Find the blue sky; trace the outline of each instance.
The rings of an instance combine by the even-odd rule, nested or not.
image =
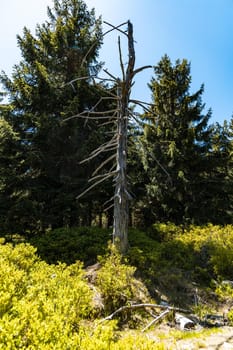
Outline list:
[[[203,82],[206,88],[203,97],[203,101],[206,105],[206,110],[212,107],[213,113],[212,122],[218,121],[222,123],[224,119],[229,120],[233,113],[233,0],[117,0],[86,0],[88,7],[96,9],[96,15],[102,15],[102,19],[117,25],[130,19],[134,26],[134,32],[136,56],[136,66],[150,65],[156,65],[165,53],[173,60],[186,58],[191,64],[191,73],[192,77],[191,92],[196,91]],[[0,30],[1,34],[0,39],[0,70],[4,70],[10,75],[14,64],[20,61],[20,53],[17,47],[16,35],[22,33],[23,25],[31,28],[33,33],[36,23],[43,23],[47,18],[46,7],[52,5],[52,0],[0,0],[1,7]],[[116,75],[120,74],[118,62],[117,39],[117,33],[105,37],[105,41],[99,58],[104,62],[107,69]],[[153,69],[141,73],[137,76],[133,93],[133,97],[150,102],[151,98],[147,84],[153,75]],[[124,59],[127,63],[127,51]]]

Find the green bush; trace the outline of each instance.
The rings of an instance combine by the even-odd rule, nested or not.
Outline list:
[[[192,226],[182,235],[177,235],[176,238],[177,239],[185,244],[192,244],[195,257],[195,261],[197,265],[201,267],[206,269],[212,277],[217,278],[229,278],[229,279],[233,278],[233,273],[232,275],[233,267],[233,225],[219,226],[210,224],[204,227]]]
[[[39,259],[35,254],[35,248],[27,244],[20,244],[14,247],[9,244],[4,245],[0,245],[0,319],[0,349],[61,349],[70,348],[65,344],[71,344],[76,342],[77,334],[81,320],[89,318],[92,310],[92,293],[84,278],[84,274],[80,261],[68,267],[64,264],[54,265],[48,265]]]
[[[148,235],[152,238],[160,242],[163,242],[171,239],[176,235],[183,232],[184,228],[180,225],[176,225],[173,223],[167,222],[169,223],[156,223],[151,226],[148,230]]]
[[[132,230],[129,235],[130,241],[130,248],[128,254],[129,261],[131,265],[136,266],[152,295],[157,299],[158,295],[154,290],[159,288],[160,292],[165,293],[171,303],[177,303],[178,294],[192,289],[192,281],[207,287],[211,287],[211,280],[221,280],[226,279],[233,280],[233,225],[221,226],[212,225],[200,226],[191,226],[185,228],[171,224],[160,224],[153,225],[153,227],[147,233],[136,230]]]
[[[107,321],[101,322],[93,319],[94,312],[93,307],[93,293],[86,280],[82,264],[78,262],[69,266],[65,264],[48,265],[45,261],[41,261],[36,254],[35,248],[27,244],[19,244],[15,246],[8,244],[0,244],[0,350],[15,350],[19,349],[28,350],[71,350],[75,349],[86,350],[131,350],[163,349],[163,347],[148,339],[146,335],[134,334],[127,334],[122,337],[117,328],[117,321]],[[135,299],[135,288],[141,287],[138,283],[136,287],[133,275],[136,269],[121,263],[119,254],[113,252],[106,257],[101,259],[102,269],[98,276],[98,287],[107,302],[112,301],[112,306],[117,307]]]
[[[30,241],[31,244],[35,246],[40,257],[49,263],[55,264],[60,261],[69,264],[73,264],[76,260],[80,260],[87,264],[91,264],[96,262],[98,255],[103,255],[106,250],[108,242],[111,238],[111,230],[103,229],[96,227],[78,227],[76,228],[61,228],[50,231],[44,234],[33,237]]]
[[[135,279],[134,275],[136,268],[128,265],[126,261],[122,260],[121,256],[114,246],[110,246],[110,251],[106,256],[98,258],[102,267],[98,272],[97,276],[96,285],[99,289],[104,301],[105,311],[106,315],[111,313],[122,306],[129,305],[138,302],[140,298],[140,289],[141,291],[141,298],[146,297],[147,299],[148,295],[146,290],[140,282]]]
[[[230,310],[227,315],[228,321],[230,326],[233,326],[233,310]]]
[[[102,315],[96,312],[94,301],[96,291],[102,296],[104,303],[104,315],[108,315],[123,305],[148,301],[149,297],[145,288],[140,281],[135,279],[135,275],[140,275],[152,290],[157,286],[163,287],[167,293],[181,290],[187,278],[208,284],[213,279],[220,281],[233,279],[233,226],[229,225],[223,227],[210,225],[203,227],[191,226],[184,230],[179,227],[175,231],[175,226],[168,226],[160,224],[156,226],[157,236],[136,230],[130,230],[129,235],[130,249],[126,261],[113,248],[100,259],[100,268],[96,273],[95,287],[88,284],[83,266],[79,259],[83,259],[85,263],[96,262],[98,254],[105,254],[107,247],[107,242],[111,237],[110,231],[94,228],[62,229],[52,231],[40,237],[34,237],[34,246],[25,243],[9,244],[0,243],[0,350],[8,350],[27,349],[31,350],[44,349],[66,350],[70,349],[91,350],[163,349],[163,345],[153,342],[137,332],[124,334],[118,330],[116,321],[99,322],[93,318]],[[221,300],[231,302],[233,297],[231,283],[219,283],[216,293]],[[133,316],[133,313],[119,314],[120,321]],[[231,310],[227,316],[233,325],[233,313]],[[40,254],[36,255],[36,247],[38,247]],[[68,265],[57,261],[67,261]],[[49,265],[45,260],[55,264]],[[158,236],[165,238],[158,240]]]

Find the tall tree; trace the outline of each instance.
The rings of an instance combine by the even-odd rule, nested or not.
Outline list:
[[[142,158],[147,177],[147,217],[151,220],[172,221],[176,223],[191,222],[189,221],[199,222],[200,214],[203,209],[202,199],[208,194],[205,190],[206,177],[209,171],[208,153],[210,149],[212,129],[208,124],[211,113],[203,114],[204,105],[202,103],[203,85],[196,93],[190,94],[191,77],[190,72],[190,64],[185,60],[177,60],[173,66],[170,59],[166,54],[154,69],[155,75],[151,80],[150,87],[152,92],[153,106],[146,116],[148,123],[144,130],[144,150]]]
[[[218,122],[214,126],[210,152],[209,153],[208,161],[210,164],[209,171],[206,176],[205,191],[210,195],[203,197],[203,217],[207,217],[212,222],[218,224],[225,224],[233,222],[233,207],[232,164],[232,139],[231,122],[230,124],[225,121],[221,126]]]
[[[132,102],[144,106],[143,102],[130,99],[131,91],[133,84],[133,80],[136,74],[152,66],[143,66],[134,70],[135,61],[135,57],[133,31],[133,27],[132,22],[128,21],[116,27],[108,23],[113,28],[109,31],[116,30],[127,37],[128,45],[128,62],[125,70],[123,62],[120,39],[118,36],[119,60],[122,76],[121,78],[117,78],[106,70],[105,73],[110,77],[113,84],[113,91],[108,98],[115,103],[115,108],[102,112],[102,118],[106,119],[106,114],[108,114],[108,123],[112,123],[116,125],[115,130],[111,139],[97,148],[92,153],[84,162],[93,158],[100,153],[115,151],[116,155],[111,156],[103,161],[94,173],[96,174],[107,163],[115,157],[115,170],[112,168],[106,173],[95,176],[91,179],[94,183],[81,194],[81,196],[100,183],[114,176],[115,188],[113,199],[113,242],[119,251],[124,254],[128,248],[129,207],[128,203],[131,196],[128,189],[127,168],[127,156],[129,125],[130,118],[135,116],[129,102]],[[90,111],[83,112],[80,116],[86,115],[87,119],[93,118],[92,114],[96,112],[94,108]],[[127,30],[123,32],[121,27],[127,23]]]
[[[55,0],[53,9],[48,8],[48,21],[41,25],[37,25],[35,36],[25,27],[22,36],[18,36],[18,43],[22,56],[21,63],[15,65],[11,79],[3,72],[0,78],[9,98],[9,107],[7,112],[2,109],[1,114],[10,125],[20,139],[21,164],[20,171],[21,183],[17,182],[8,195],[13,196],[21,211],[14,214],[16,231],[19,218],[26,223],[22,229],[42,230],[49,226],[73,225],[90,221],[89,208],[90,199],[80,203],[76,202],[76,197],[86,182],[91,169],[89,165],[81,166],[78,162],[84,158],[93,143],[101,136],[96,133],[90,133],[90,129],[96,129],[97,120],[87,122],[74,117],[66,122],[68,118],[86,109],[91,109],[103,93],[103,87],[91,84],[91,76],[99,70],[100,65],[97,61],[98,53],[101,43],[101,20],[95,18],[94,10],[88,11],[85,2],[81,0]],[[86,79],[77,80],[81,76]]]
[[[0,224],[2,228],[7,225],[11,229],[13,229],[11,222],[12,222],[12,213],[11,208],[16,208],[18,203],[15,202],[13,194],[16,183],[20,183],[19,169],[20,169],[22,159],[20,153],[20,149],[19,138],[16,132],[14,132],[10,124],[4,119],[0,117],[0,210],[1,214],[0,219]],[[4,109],[7,114],[8,107],[3,105],[0,109]]]

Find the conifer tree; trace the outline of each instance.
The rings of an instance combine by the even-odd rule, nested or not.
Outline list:
[[[216,123],[214,127],[208,161],[210,165],[208,173],[206,177],[210,181],[206,181],[205,187],[206,191],[209,195],[202,198],[202,202],[203,210],[202,214],[209,219],[210,222],[218,224],[227,224],[233,222],[233,202],[232,169],[232,140],[231,123],[224,121],[223,125]]]
[[[16,183],[7,195],[14,198],[15,203],[19,203],[20,213],[14,215],[16,228],[19,215],[25,223],[25,228],[33,230],[44,229],[50,226],[76,225],[80,223],[89,223],[91,215],[86,214],[91,210],[89,206],[90,201],[88,197],[85,202],[77,203],[76,197],[85,184],[91,170],[89,165],[82,167],[79,163],[89,152],[92,143],[102,136],[96,133],[90,133],[90,129],[96,130],[95,124],[99,121],[87,122],[77,118],[68,119],[86,109],[92,108],[103,93],[103,86],[97,86],[91,83],[91,76],[99,70],[101,64],[97,61],[101,40],[101,20],[95,18],[94,10],[89,11],[84,1],[80,0],[55,0],[53,9],[48,8],[48,20],[41,25],[37,25],[35,36],[25,27],[22,36],[18,36],[18,44],[21,51],[22,59],[20,63],[14,66],[11,80],[3,71],[0,78],[9,98],[10,114],[2,109],[1,114],[20,138],[21,166],[19,171],[21,180],[20,184]],[[86,79],[78,80],[79,76]]]
[[[0,219],[0,224],[3,229],[6,225],[13,230],[11,223],[12,219],[12,212],[10,208],[16,208],[17,204],[14,200],[10,195],[14,190],[16,183],[20,184],[20,179],[19,172],[21,164],[19,138],[17,134],[13,130],[10,124],[4,119],[0,117],[0,210],[1,214]],[[6,114],[8,109],[3,105],[1,109],[5,109]]]
[[[143,162],[147,177],[146,191],[148,200],[146,205],[147,215],[151,220],[172,221],[176,223],[181,223],[193,221],[198,222],[202,208],[202,198],[207,195],[205,188],[209,170],[208,155],[211,143],[212,127],[207,125],[212,111],[203,114],[204,105],[202,103],[203,85],[196,93],[190,94],[191,77],[190,72],[190,64],[185,60],[177,60],[173,66],[169,57],[165,55],[154,69],[155,75],[151,80],[150,87],[152,92],[153,106],[146,116],[148,123],[144,130],[144,135],[143,139],[144,147]]]

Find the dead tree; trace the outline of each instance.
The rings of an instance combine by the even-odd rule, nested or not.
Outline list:
[[[128,20],[128,53],[129,57],[127,69],[125,75],[123,66],[121,63],[123,80],[118,82],[118,105],[117,128],[117,154],[116,158],[117,162],[115,185],[114,206],[114,215],[113,238],[113,243],[116,244],[119,249],[122,253],[125,253],[128,247],[128,222],[129,218],[128,207],[128,202],[130,198],[127,182],[127,140],[128,130],[129,108],[130,93],[133,81],[134,71],[135,57],[133,33],[133,25]],[[119,49],[120,51],[120,44]]]
[[[106,22],[105,23],[111,27],[104,35],[114,30],[118,31],[122,34],[127,37],[128,45],[128,61],[126,69],[124,67],[121,50],[120,35],[118,39],[119,56],[122,78],[117,78],[106,70],[104,71],[108,78],[101,78],[97,76],[92,76],[94,84],[97,79],[111,82],[117,88],[117,94],[109,93],[109,97],[102,97],[92,109],[81,113],[68,119],[76,117],[88,119],[102,119],[106,122],[116,124],[116,130],[112,139],[94,150],[87,159],[83,160],[82,163],[89,161],[98,155],[103,152],[115,152],[115,154],[109,156],[94,172],[92,177],[89,181],[91,185],[79,195],[79,198],[96,186],[111,177],[114,177],[114,185],[115,189],[113,199],[114,213],[113,236],[113,242],[121,253],[126,253],[128,246],[128,220],[129,222],[128,204],[131,197],[128,190],[127,175],[127,147],[128,125],[129,118],[136,118],[129,106],[130,103],[137,104],[147,110],[146,106],[147,104],[141,101],[130,99],[131,89],[133,85],[133,80],[135,75],[144,69],[152,67],[150,66],[144,66],[134,70],[135,60],[135,56],[133,32],[133,24],[129,21],[118,26],[114,26]],[[116,102],[116,109],[96,113],[96,109],[103,99],[108,99]],[[116,159],[115,169],[99,175],[99,171],[114,158]],[[80,77],[69,83],[71,84],[76,80],[86,79],[91,77]],[[127,23],[127,29],[125,32],[120,28]]]

